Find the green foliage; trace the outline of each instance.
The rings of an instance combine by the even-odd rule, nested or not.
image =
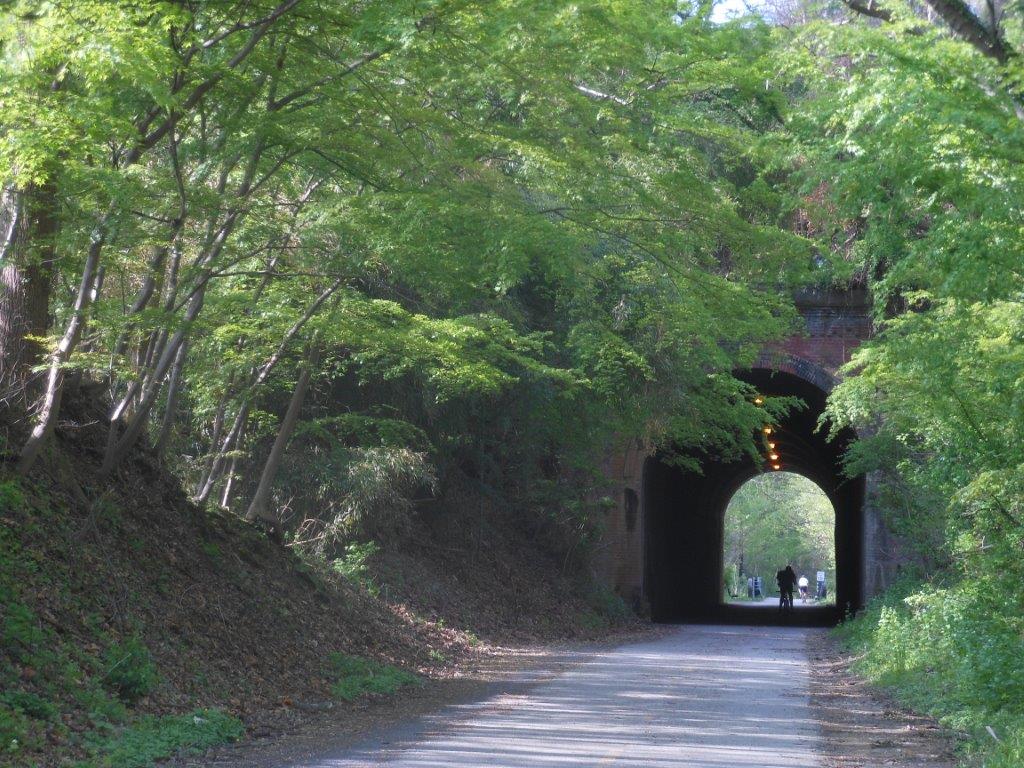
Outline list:
[[[57,709],[53,703],[32,692],[22,691],[8,691],[0,695],[0,702],[10,708],[36,719],[48,720],[54,718],[57,714]]]
[[[220,548],[217,542],[203,541],[200,546],[203,552],[211,559],[216,560],[220,558],[222,553]]]
[[[379,552],[380,548],[375,542],[370,541],[365,543],[353,542],[346,545],[342,556],[332,561],[331,566],[333,570],[354,585],[364,589],[372,595],[376,596],[380,592],[370,573],[369,560]]]
[[[877,471],[885,517],[926,569],[945,572],[944,589],[888,606],[874,630],[888,644],[916,631],[975,665],[947,670],[967,708],[1020,693],[999,664],[1014,648],[1015,623],[983,618],[972,600],[1001,616],[1020,615],[1024,530],[1024,274],[1021,55],[997,63],[900,0],[887,3],[893,22],[862,24],[811,2],[800,24],[710,23],[710,4],[683,13],[675,0],[590,2],[343,0],[268,16],[260,3],[40,2],[13,0],[0,15],[0,219],[16,212],[32,225],[10,245],[11,264],[28,275],[46,254],[45,287],[80,285],[85,254],[96,253],[107,279],[80,314],[73,291],[56,289],[40,314],[53,318],[51,345],[73,316],[89,323],[64,367],[103,382],[120,403],[111,435],[159,435],[170,463],[203,499],[242,508],[266,457],[312,349],[321,354],[271,497],[291,542],[326,559],[352,541],[406,532],[420,498],[472,485],[477,495],[503,496],[562,536],[562,550],[574,557],[599,535],[599,463],[618,440],[638,438],[695,471],[703,454],[730,461],[752,453],[757,429],[791,401],[755,406],[734,373],[799,326],[790,289],[807,285],[866,286],[875,301],[876,337],[858,350],[829,401],[828,424],[865,434],[847,456],[850,472]],[[68,667],[83,669],[76,694],[101,721],[128,716],[94,677],[129,702],[147,693],[158,680],[147,650],[136,637],[110,647],[102,664],[67,650],[18,588],[41,565],[0,527],[0,630],[5,664],[28,664],[69,685]],[[790,487],[784,497],[738,495],[730,508],[726,560],[731,570],[767,576],[789,559],[803,571],[831,570],[831,509]],[[5,729],[22,742],[39,705],[22,698],[0,704]],[[910,642],[895,652],[884,674],[912,676],[929,651]],[[334,565],[345,577],[365,583],[369,549],[350,546]],[[1012,48],[1024,37],[1020,8],[1010,4],[994,20]],[[18,510],[27,503],[23,486],[1,480],[0,511]],[[597,625],[621,610],[610,596],[597,596],[589,619]],[[102,526],[121,525],[120,511],[101,498],[91,513]],[[985,583],[1006,601],[972,591]],[[54,235],[33,229],[52,216]]]
[[[244,734],[244,727],[240,720],[219,710],[199,709],[189,713],[159,717],[145,716],[126,727],[114,729],[106,736],[94,738],[89,746],[91,756],[80,768],[147,768],[157,761],[177,754],[198,752],[216,745],[238,740]]]
[[[133,703],[151,691],[160,680],[151,654],[140,637],[131,636],[108,647],[104,659],[105,671],[102,677],[104,686],[129,703]]]
[[[992,576],[942,587],[904,582],[870,605],[867,610],[838,628],[839,635],[861,657],[857,669],[873,680],[892,689],[906,704],[939,717],[944,723],[974,737],[967,747],[988,765],[1011,766],[1020,757],[1024,736],[1024,673],[1019,662],[1024,651],[1024,621],[1021,617],[1019,589],[1005,577]],[[1002,742],[993,741],[985,726],[993,727]]]
[[[329,656],[329,674],[334,680],[331,690],[334,696],[345,701],[352,701],[366,694],[374,694],[385,695],[393,693],[402,687],[418,683],[420,679],[414,674],[400,669],[394,666],[361,657],[347,655],[335,652]]]
[[[435,473],[425,454],[405,448],[382,447],[346,449],[331,446],[328,453],[316,454],[320,460],[313,476],[318,481],[317,498],[323,503],[319,510],[302,521],[296,533],[297,544],[322,557],[328,555],[348,537],[359,534],[370,535],[392,534],[407,528],[413,509],[413,495],[420,490],[433,491],[436,481]]]
[[[1024,514],[1024,241],[1020,236],[1024,124],[1020,118],[1021,9],[985,22],[1014,53],[1004,66],[941,24],[923,23],[912,4],[892,2],[894,24],[814,24],[797,33],[786,54],[786,80],[795,95],[784,144],[813,237],[839,273],[856,276],[872,290],[878,333],[855,353],[829,403],[828,417],[835,429],[851,425],[864,435],[847,456],[850,473],[875,471],[880,482],[877,503],[931,582],[916,587],[898,586],[842,631],[863,655],[862,669],[874,679],[892,686],[903,698],[973,736],[969,748],[985,766],[1020,765],[1024,756],[1024,679],[1021,675]],[[1001,744],[983,729],[992,726]]]
[[[5,613],[2,629],[2,638],[5,649],[16,659],[23,661],[30,660],[37,651],[41,649],[47,639],[47,635],[41,628],[34,612],[25,603],[15,602],[4,604]]]
[[[605,585],[597,584],[592,588],[588,602],[595,614],[605,623],[609,625],[619,624],[635,616],[622,597]]]
[[[39,747],[43,738],[35,733],[30,717],[18,707],[13,707],[4,702],[0,702],[0,756],[17,754],[26,748]]]
[[[408,515],[408,485],[432,486],[462,471],[514,499],[558,468],[590,464],[615,436],[637,432],[690,458],[702,449],[742,454],[760,417],[731,373],[792,328],[796,313],[780,291],[806,280],[811,254],[805,242],[777,226],[784,213],[764,180],[752,137],[778,121],[782,95],[765,87],[771,36],[763,24],[710,25],[699,15],[680,21],[674,1],[589,3],[338,2],[311,15],[297,6],[267,20],[252,3],[158,5],[116,2],[46,5],[5,16],[0,28],[0,99],[5,105],[0,186],[56,213],[58,237],[30,248],[53,247],[57,284],[76,285],[90,243],[99,248],[107,280],[87,313],[89,350],[75,349],[67,366],[108,382],[116,398],[129,397],[114,433],[148,420],[154,437],[166,426],[167,456],[184,478],[210,494],[229,466],[245,481],[260,470],[312,340],[323,355],[272,499],[285,526],[329,549],[361,526],[363,532],[393,530]],[[63,290],[52,299],[55,335],[73,313],[73,298]],[[177,406],[170,398],[168,368],[186,336]],[[313,444],[313,463],[297,448]],[[312,463],[324,469],[305,484]],[[381,484],[402,486],[388,498]]]
[[[25,503],[25,495],[18,481],[14,479],[0,480],[0,510],[9,510],[14,511],[22,508]]]
[[[746,593],[745,589],[741,588],[738,563],[728,562],[724,567],[724,574],[723,578],[724,584],[724,595],[725,599],[736,597],[745,597]]]
[[[130,718],[124,703],[108,692],[105,674],[114,663],[112,647],[107,660],[99,659],[78,644],[82,638],[77,633],[72,637],[57,633],[44,612],[53,610],[49,600],[36,604],[35,595],[46,595],[51,599],[62,587],[63,574],[54,568],[55,563],[44,556],[38,542],[44,538],[60,540],[67,535],[67,522],[43,507],[38,494],[25,492],[19,507],[5,509],[3,513],[14,515],[15,525],[0,526],[0,689],[0,753],[12,754],[17,764],[26,763],[49,744],[48,733],[68,737],[66,714],[77,709],[78,721],[84,729],[107,729]],[[148,677],[147,666],[134,660],[125,679],[118,679],[119,668],[113,671],[112,678],[131,687]],[[91,620],[89,641],[98,644],[107,642],[107,637]]]
[[[611,627],[622,624],[630,619],[635,618],[635,614],[621,597],[605,585],[601,584],[593,584],[588,596],[586,607],[576,618],[587,631],[598,632],[606,631]]]

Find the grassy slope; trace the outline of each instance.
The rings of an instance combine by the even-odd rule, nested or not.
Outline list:
[[[875,600],[855,618],[844,623],[835,632],[858,657],[855,669],[873,682],[891,691],[902,704],[937,717],[943,724],[961,733],[964,764],[989,768],[1018,768],[1024,764],[1024,635],[1019,607],[1010,585],[981,581],[954,581],[944,587],[905,581]]]
[[[141,456],[109,485],[95,483],[99,437],[87,428],[59,433],[55,449],[28,482],[0,474],[0,756],[0,765],[59,765],[82,759],[90,765],[139,766],[182,745],[196,747],[241,736],[243,728],[272,728],[302,703],[324,702],[352,688],[338,676],[367,666],[344,661],[357,656],[429,676],[472,655],[479,640],[580,635],[600,629],[605,620],[560,571],[560,561],[541,550],[496,510],[467,527],[456,515],[434,514],[401,543],[383,546],[370,562],[362,588],[326,569],[315,569],[233,516],[189,504],[177,482],[151,460]],[[400,685],[408,676],[386,673]]]

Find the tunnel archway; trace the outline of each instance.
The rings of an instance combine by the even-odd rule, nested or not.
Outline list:
[[[765,468],[749,458],[725,463],[706,456],[702,474],[685,471],[667,461],[663,454],[647,457],[643,469],[645,544],[644,590],[654,621],[731,621],[756,623],[776,619],[769,612],[722,604],[724,515],[728,503],[740,486]],[[774,426],[782,466],[813,481],[827,494],[835,511],[835,537],[836,555],[835,606],[802,613],[788,620],[824,625],[837,622],[844,611],[862,606],[863,541],[865,478],[845,478],[840,459],[855,435],[848,429],[831,441],[816,427],[827,397],[826,383],[822,378],[766,368],[756,368],[737,375],[767,396],[799,396],[808,406],[791,414]]]

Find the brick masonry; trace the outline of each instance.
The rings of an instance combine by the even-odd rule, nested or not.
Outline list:
[[[839,370],[862,342],[871,336],[873,327],[868,298],[863,291],[844,292],[807,291],[794,296],[805,325],[805,332],[763,352],[756,367],[784,371],[811,383],[826,392],[833,388],[839,375]],[[638,439],[630,439],[607,455],[602,471],[608,479],[604,529],[593,560],[597,577],[634,606],[641,606],[644,595],[644,521],[643,474],[645,461],[650,455],[649,448]],[[877,508],[875,479],[869,475],[866,479],[866,500],[864,506],[862,582],[861,592],[866,599],[885,588],[898,568],[900,557],[898,544],[885,528]]]

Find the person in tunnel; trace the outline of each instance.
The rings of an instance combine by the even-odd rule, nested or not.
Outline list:
[[[786,610],[791,610],[793,606],[793,593],[798,578],[790,563],[784,568],[777,572],[776,579],[780,592],[780,599],[779,608],[780,612]]]

